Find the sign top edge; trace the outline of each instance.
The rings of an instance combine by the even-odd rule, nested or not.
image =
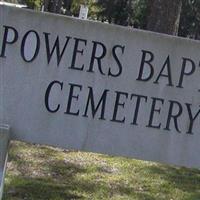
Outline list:
[[[48,17],[48,16],[53,17],[51,16],[62,19],[67,19],[71,21],[73,21],[77,23],[93,24],[111,29],[115,28],[115,29],[130,33],[133,32],[141,34],[149,34],[149,36],[157,38],[158,36],[159,38],[161,37],[164,39],[178,40],[180,41],[197,44],[197,45],[200,44],[200,41],[189,38],[187,38],[179,36],[170,35],[162,33],[155,32],[147,30],[139,29],[128,27],[122,26],[120,25],[103,23],[99,21],[89,20],[90,19],[85,20],[74,17],[68,16],[63,15],[54,13],[37,11],[29,9],[13,7],[5,5],[0,5],[0,10],[1,8],[6,9],[12,11],[16,11],[23,10],[24,13],[29,13],[41,15]],[[1,12],[0,16],[2,14]]]

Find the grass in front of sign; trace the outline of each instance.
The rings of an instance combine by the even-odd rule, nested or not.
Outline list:
[[[184,168],[180,168],[159,164],[151,162],[147,162],[124,158],[90,153],[85,153],[70,151],[66,151],[59,149],[50,147],[26,144],[21,142],[12,142],[9,154],[8,168],[5,183],[5,191],[3,200],[70,200],[87,199],[96,200],[145,200],[200,200],[200,170],[193,170]]]

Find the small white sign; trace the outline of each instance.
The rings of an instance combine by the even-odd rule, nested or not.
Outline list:
[[[88,7],[85,5],[81,5],[80,7],[79,18],[82,19],[86,20],[88,15]]]

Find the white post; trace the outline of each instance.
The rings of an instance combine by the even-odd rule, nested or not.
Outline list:
[[[79,13],[79,18],[82,19],[86,20],[88,15],[88,7],[85,5],[81,5]]]
[[[3,191],[4,181],[6,169],[7,159],[8,150],[9,140],[10,127],[7,125],[0,125],[0,200],[2,199]]]

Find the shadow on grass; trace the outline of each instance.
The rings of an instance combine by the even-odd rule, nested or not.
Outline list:
[[[173,167],[165,165],[152,165],[154,166],[149,166],[144,168],[143,170],[145,170],[149,175],[150,176],[160,176],[160,178],[165,180],[165,186],[167,181],[169,185],[188,194],[188,197],[185,197],[184,200],[199,200],[200,198],[200,170],[196,169],[190,169],[182,167]]]
[[[47,177],[32,177],[27,175],[22,171],[20,176],[13,176],[8,174],[8,180],[5,188],[5,192],[3,200],[19,200],[23,199],[30,200],[59,200],[92,199],[109,199],[119,194],[121,197],[125,196],[136,197],[132,199],[156,200],[151,194],[143,192],[133,191],[135,190],[127,185],[113,183],[113,187],[107,184],[103,180],[99,181],[94,178],[88,178],[84,179],[79,176],[83,176],[87,177],[90,173],[93,173],[90,168],[89,171],[86,167],[71,163],[66,163],[62,160],[53,160],[52,162],[48,162],[43,165],[48,166],[48,171],[50,175]],[[26,160],[21,159],[20,165],[26,165]],[[19,167],[18,170],[24,170],[20,167]],[[96,172],[94,168],[94,173]]]
[[[65,200],[86,199],[84,200],[93,199],[104,199],[104,200],[112,198],[115,194],[120,194],[121,197],[126,196],[126,197],[131,196],[127,199],[153,200],[157,200],[151,195],[146,193],[138,192],[134,192],[132,188],[120,186],[116,187],[112,192],[109,187],[106,186],[106,184],[102,185],[103,184],[97,184],[92,181],[82,181],[68,180],[70,184],[65,183],[65,184],[57,182],[43,178],[21,178],[17,178],[17,181],[15,179],[9,183],[6,187],[4,196],[3,200],[20,200],[24,199],[31,200]],[[102,193],[98,192],[102,190]],[[85,193],[87,195],[81,195]],[[136,198],[130,198],[134,196]],[[15,182],[20,182],[19,184]],[[91,197],[94,196],[94,198]]]
[[[16,200],[20,199],[35,200],[58,200],[79,199],[83,199],[84,197],[76,192],[75,188],[78,187],[74,178],[77,173],[85,173],[85,170],[80,168],[75,165],[69,164],[71,165],[65,165],[58,161],[53,162],[53,168],[49,163],[45,163],[46,167],[48,164],[50,176],[44,177],[43,175],[41,178],[33,177],[26,175],[26,171],[22,170],[28,166],[22,168],[21,165],[26,165],[26,160],[21,159],[20,163],[17,170],[21,170],[21,174],[18,176],[8,176],[9,181],[5,186],[4,196],[3,200]]]
[[[73,199],[82,199],[82,196],[79,195],[74,193],[70,188],[66,187],[66,186],[48,179],[42,178],[33,178],[19,177],[21,178],[12,179],[14,180],[10,182],[5,189],[5,192],[3,200],[11,199],[13,200],[17,199],[21,199],[36,200],[36,199],[41,200],[55,200],[60,199],[64,200]]]

